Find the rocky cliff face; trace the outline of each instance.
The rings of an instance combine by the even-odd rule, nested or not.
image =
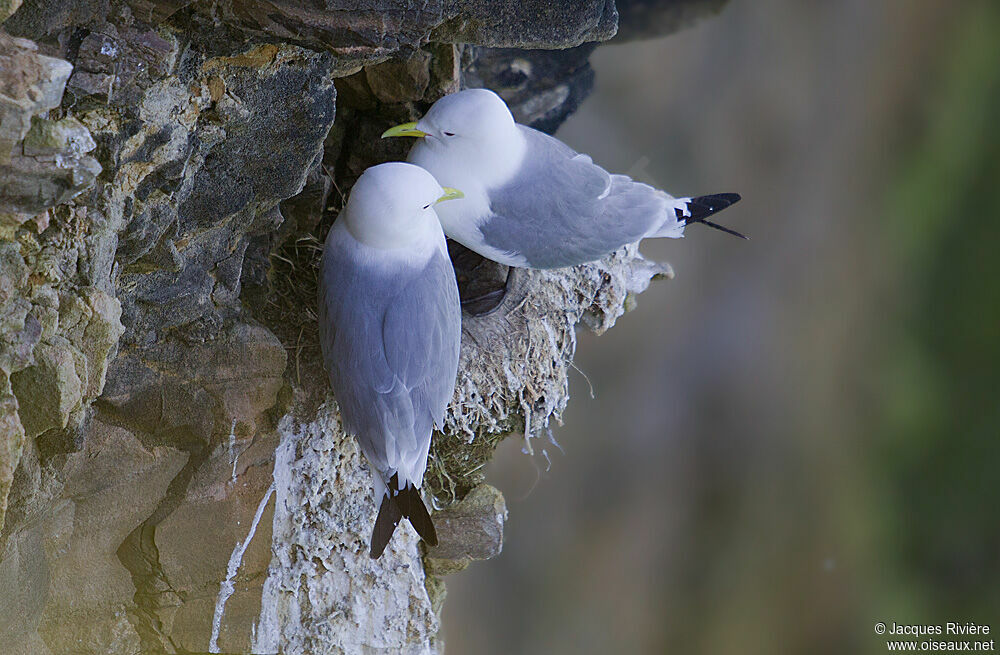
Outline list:
[[[400,531],[381,561],[369,561],[365,546],[375,511],[368,473],[353,441],[341,432],[319,359],[314,308],[319,243],[354,179],[368,165],[404,156],[405,143],[377,138],[392,123],[416,118],[433,100],[464,85],[493,87],[506,97],[520,120],[552,131],[585,97],[593,78],[586,59],[597,41],[614,35],[619,15],[611,0],[579,2],[361,2],[133,0],[10,0],[0,3],[0,430],[0,643],[10,653],[153,653],[157,652],[434,653],[444,584],[437,577],[499,552],[506,513],[501,495],[483,483],[481,469],[501,437],[522,433],[528,445],[564,410],[577,323],[605,331],[654,277],[668,273],[627,248],[596,264],[549,272],[512,271],[457,248],[452,252],[466,304],[461,372],[445,430],[435,437],[427,484],[440,508],[441,545],[427,554],[409,528]],[[643,11],[676,17],[716,2],[641,3]]]

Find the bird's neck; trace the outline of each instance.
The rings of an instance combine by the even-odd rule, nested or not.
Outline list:
[[[492,135],[488,145],[477,152],[478,174],[481,184],[487,189],[493,189],[502,186],[511,180],[520,169],[526,155],[527,143],[521,127],[515,123],[511,125],[511,129]]]
[[[426,260],[444,240],[438,220],[413,220],[396,222],[392,230],[387,230],[373,221],[357,220],[346,210],[338,220],[355,240],[362,245],[375,250],[382,251],[382,256],[392,257],[394,253],[404,259]]]

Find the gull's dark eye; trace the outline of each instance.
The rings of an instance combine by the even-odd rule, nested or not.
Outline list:
[[[424,205],[422,209],[425,210],[429,209],[431,206],[431,204]]]
[[[455,134],[454,133],[445,131],[446,132],[443,132],[444,135],[450,137],[455,136]]]

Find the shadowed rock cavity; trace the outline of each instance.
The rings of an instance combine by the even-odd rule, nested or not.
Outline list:
[[[490,313],[500,306],[506,295],[512,272],[510,267],[488,259],[454,241],[448,240],[448,251],[454,267],[463,310],[471,316],[482,316]]]
[[[483,483],[483,467],[502,437],[523,434],[529,449],[564,410],[578,324],[603,333],[654,277],[670,274],[629,246],[592,265],[552,271],[511,270],[451,244],[464,304],[461,370],[441,434],[435,435],[425,486],[439,508],[440,547],[425,557],[411,528],[401,527],[382,560],[370,561],[366,546],[375,512],[370,475],[353,439],[343,434],[319,356],[315,320],[316,267],[323,238],[356,177],[371,164],[405,157],[409,142],[377,138],[387,126],[419,117],[435,99],[467,85],[497,89],[521,121],[552,132],[586,95],[594,77],[587,60],[597,41],[613,36],[619,15],[611,1],[540,2],[337,3],[159,0],[17,0],[0,5],[0,491],[0,589],[14,590],[0,606],[0,642],[20,653],[305,652],[436,653],[443,584],[435,577],[501,550],[503,497]],[[656,3],[665,17],[695,5],[690,1]]]

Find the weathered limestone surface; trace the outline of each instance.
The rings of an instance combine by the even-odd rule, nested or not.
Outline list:
[[[635,3],[434,1],[418,5],[392,1],[16,0],[0,3],[0,586],[0,651],[15,653],[160,653],[165,652],[436,653],[444,575],[500,552],[506,510],[500,493],[484,484],[482,468],[503,436],[521,433],[530,448],[567,406],[567,378],[579,323],[599,332],[608,329],[653,278],[670,273],[627,247],[596,264],[555,271],[509,270],[456,246],[452,253],[465,303],[461,372],[443,432],[436,435],[425,485],[439,508],[440,547],[426,554],[412,529],[403,526],[382,559],[372,563],[365,547],[375,512],[369,474],[353,440],[342,433],[319,359],[314,308],[319,245],[353,181],[368,165],[405,156],[406,142],[377,139],[386,126],[417,117],[432,101],[463,86],[489,86],[503,95],[521,121],[552,131],[579,105],[593,82],[587,58],[598,40],[610,39]],[[686,17],[697,2],[657,2],[657,15]]]

